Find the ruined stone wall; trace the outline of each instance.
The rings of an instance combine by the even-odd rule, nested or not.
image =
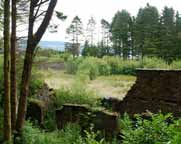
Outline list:
[[[137,71],[137,79],[131,90],[129,90],[126,96],[123,101],[118,104],[117,110],[121,112],[122,113],[126,112],[132,115],[136,113],[140,113],[144,112],[148,110],[155,113],[161,110],[161,112],[166,113],[170,112],[174,114],[174,116],[181,116],[181,70],[152,70],[140,69],[138,70]]]

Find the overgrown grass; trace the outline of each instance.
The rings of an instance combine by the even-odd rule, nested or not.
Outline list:
[[[60,89],[56,90],[56,105],[59,107],[66,103],[79,104],[85,104],[87,105],[96,107],[100,105],[100,103],[98,99],[100,97],[92,90],[88,90],[85,85],[84,83],[78,82],[76,83],[74,83],[71,87],[67,88],[64,88],[64,87]]]
[[[158,114],[152,114],[152,116],[148,119],[144,119],[140,116],[136,116],[136,119],[132,120],[126,113],[123,118],[120,119],[121,135],[121,139],[118,137],[109,141],[109,142],[106,141],[103,135],[102,134],[101,136],[99,132],[93,132],[91,128],[89,132],[81,129],[81,127],[77,124],[68,124],[65,128],[61,130],[57,130],[53,132],[44,132],[44,131],[32,126],[30,123],[26,123],[26,124],[23,130],[22,137],[18,139],[20,144],[76,144],[121,144],[119,143],[126,144],[180,144],[181,129],[180,127],[181,123],[180,119],[175,120],[170,114],[164,115],[160,113]],[[84,131],[84,134],[81,132]]]
[[[103,137],[101,138],[99,137],[98,139],[98,133],[90,132],[85,131],[85,136],[82,136],[80,126],[76,124],[69,124],[63,129],[59,131],[56,131],[49,133],[44,132],[37,128],[32,126],[30,123],[26,123],[26,125],[23,130],[22,137],[17,139],[18,144],[110,144],[110,143],[105,141]],[[118,144],[116,141],[111,144]]]
[[[119,74],[130,75],[135,75],[136,73],[136,69],[140,68],[151,69],[180,69],[181,67],[181,62],[179,61],[175,61],[170,65],[169,65],[162,59],[154,57],[150,58],[146,57],[144,59],[140,60],[124,60],[121,58],[119,57],[107,56],[102,58],[90,57],[84,57],[86,58],[81,57],[73,59],[69,59],[66,65],[66,69],[67,73],[74,74],[81,74],[86,75],[88,76],[90,80],[94,80],[97,77],[101,75],[115,75]]]
[[[57,70],[50,69],[46,70],[37,70],[40,75],[39,77],[43,79],[51,88],[56,89],[63,89],[67,90],[74,87],[72,86],[75,85],[79,85],[77,84],[82,83],[83,86],[81,90],[84,89],[89,91],[93,91],[93,93],[98,93],[96,94],[99,98],[102,97],[108,96],[115,97],[122,99],[125,95],[126,93],[131,87],[134,83],[136,79],[136,77],[135,76],[125,75],[112,75],[100,76],[98,77],[94,80],[89,81],[89,76],[81,74],[78,75],[68,74],[63,71]]]

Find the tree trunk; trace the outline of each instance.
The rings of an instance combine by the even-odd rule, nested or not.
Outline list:
[[[4,3],[4,141],[8,143],[11,141],[11,113],[10,96],[10,54],[10,35],[9,31],[10,25],[10,2],[9,0],[5,0]]]
[[[16,129],[15,128],[16,120],[17,101],[16,84],[16,0],[12,0],[12,13],[11,18],[12,16],[11,31],[11,120],[12,130]]]
[[[29,91],[29,85],[31,77],[31,72],[32,68],[33,58],[34,52],[37,45],[41,39],[47,28],[51,19],[55,7],[57,2],[57,0],[51,0],[50,2],[44,18],[40,26],[35,34],[33,34],[34,23],[35,21],[34,11],[36,7],[36,1],[31,1],[30,5],[29,22],[28,39],[27,43],[27,47],[25,57],[23,70],[21,83],[20,96],[18,111],[18,115],[16,125],[16,129],[19,133],[23,127],[24,122],[26,113],[27,103],[27,99]]]

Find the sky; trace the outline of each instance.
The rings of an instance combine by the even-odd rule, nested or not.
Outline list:
[[[51,33],[47,30],[42,40],[53,41],[66,41],[66,29],[70,24],[73,18],[77,15],[80,17],[83,23],[85,29],[89,18],[92,16],[96,20],[97,26],[98,27],[100,27],[100,22],[103,18],[109,22],[111,22],[114,15],[118,10],[120,11],[123,9],[127,9],[125,10],[129,11],[132,16],[136,16],[138,11],[140,7],[145,7],[147,3],[148,3],[153,6],[157,7],[160,13],[164,7],[165,6],[172,7],[176,10],[178,10],[181,14],[181,0],[58,0],[57,7],[56,5],[56,10],[62,12],[69,17],[63,22],[60,21],[55,18],[50,22],[53,24],[55,23],[59,25],[57,33]],[[99,34],[98,34],[100,30],[101,29],[97,28],[97,39],[99,39]]]

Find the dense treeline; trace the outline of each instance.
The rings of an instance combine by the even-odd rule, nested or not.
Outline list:
[[[113,18],[112,22],[110,24],[104,20],[101,21],[102,27],[102,40],[96,45],[89,44],[89,41],[86,41],[84,47],[82,54],[85,56],[96,56],[101,57],[107,55],[117,55],[125,59],[142,58],[145,56],[155,56],[160,57],[164,59],[169,63],[175,59],[181,58],[181,39],[180,35],[181,29],[181,17],[179,17],[179,13],[174,10],[173,8],[165,7],[160,14],[157,8],[148,4],[144,8],[140,8],[136,17],[132,16],[127,10],[118,11]]]

